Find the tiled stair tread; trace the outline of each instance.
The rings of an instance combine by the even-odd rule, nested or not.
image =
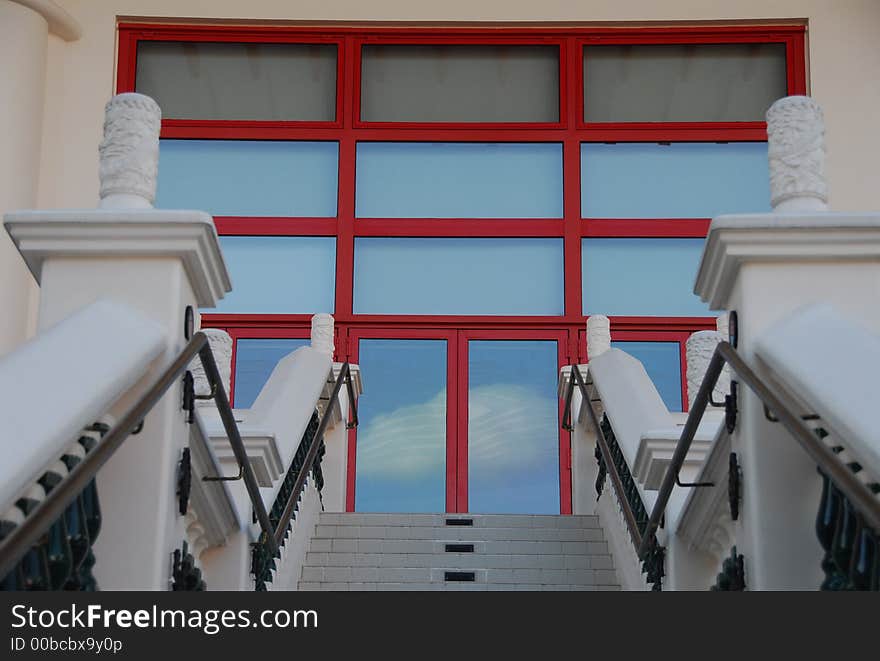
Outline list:
[[[402,539],[464,541],[495,540],[554,541],[601,541],[604,537],[601,528],[552,528],[498,527],[474,528],[467,527],[383,526],[327,525],[321,523],[316,527],[315,538],[348,539]]]
[[[444,553],[448,540],[429,539],[321,538],[312,538],[309,551],[317,553],[382,553],[411,554],[424,553],[429,554]],[[472,538],[468,540],[474,544],[474,554],[581,554],[585,553],[600,554],[608,554],[607,544],[599,534],[595,540],[562,541],[558,540],[477,540]]]
[[[613,561],[606,548],[605,554],[525,554],[511,553],[489,554],[438,554],[356,553],[320,553],[308,552],[304,565],[314,567],[441,567],[451,567],[468,569],[479,568],[536,568],[559,569],[613,569]]]
[[[595,516],[322,513],[303,566],[299,590],[435,590],[452,591],[519,590],[616,590],[620,588],[604,532]],[[459,541],[474,546],[471,552],[446,551],[446,544]],[[470,519],[474,525],[447,525],[447,519]],[[449,580],[459,575],[463,580]]]
[[[430,568],[407,568],[393,567],[371,568],[343,567],[318,567],[304,566],[302,576],[302,583],[321,582],[337,583],[342,582],[446,583],[444,576],[446,571],[462,571],[454,567]],[[618,583],[615,571],[611,569],[507,569],[491,568],[474,570],[476,583],[493,584],[503,583],[518,584],[563,585],[614,585]]]
[[[361,582],[311,582],[300,584],[300,590],[307,591],[620,591],[620,585],[563,585],[500,583],[493,584],[479,583],[389,583]]]
[[[472,519],[473,526],[461,526],[477,528],[498,527],[508,528],[517,527],[540,528],[600,528],[598,516],[520,515],[482,514],[410,514],[376,513],[334,513],[326,512],[321,514],[320,524],[328,525],[379,526],[389,527],[393,526],[404,527],[416,526],[445,527],[447,519]]]

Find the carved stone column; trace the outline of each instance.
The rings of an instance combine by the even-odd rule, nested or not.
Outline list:
[[[808,96],[789,96],[776,101],[767,112],[768,152],[770,171],[771,205],[776,212],[827,211],[827,186],[825,178],[824,118],[820,105]]]
[[[311,347],[320,352],[328,355],[332,358],[335,350],[334,341],[334,320],[331,314],[321,313],[313,316],[311,320]]]
[[[232,350],[233,350],[233,341],[230,335],[224,331],[217,329],[204,329],[202,330],[208,338],[221,378],[222,383],[228,397],[230,390]],[[200,395],[206,395],[211,394],[208,379],[200,360],[196,358],[190,366],[194,379],[195,394]],[[213,400],[196,400],[196,406],[215,406]]]
[[[161,109],[151,97],[135,93],[126,93],[113,96],[105,107],[104,138],[99,147],[100,161],[100,208],[151,208],[155,199],[159,149],[159,135],[161,123]]]
[[[695,399],[706,373],[713,354],[718,343],[727,339],[726,336],[716,331],[698,331],[690,336],[686,342],[686,352],[688,404],[688,409],[692,407]],[[728,393],[730,377],[728,372],[722,371],[713,391],[713,398],[717,401],[723,401],[724,395]]]
[[[606,315],[591,315],[587,321],[587,342],[588,358],[592,359],[611,349],[610,321]]]

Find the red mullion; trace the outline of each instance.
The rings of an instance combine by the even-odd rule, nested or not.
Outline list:
[[[288,43],[321,44],[340,43],[344,37],[341,33],[334,30],[281,26],[202,25],[120,23],[118,27],[120,31],[130,32],[139,40],[162,41],[257,43]]]
[[[665,333],[684,333],[688,335],[701,330],[716,330],[716,317],[649,317],[627,316],[609,316],[612,337],[623,339],[629,333],[639,333],[639,338],[658,339]]]
[[[437,328],[507,328],[514,327],[518,328],[537,329],[553,326],[559,327],[571,324],[573,322],[560,316],[545,316],[523,317],[477,315],[470,316],[456,315],[375,315],[357,314],[352,317],[350,323],[362,326],[384,327],[393,328],[410,326],[417,326]],[[575,323],[580,323],[583,317],[579,317]]]
[[[419,128],[399,128],[405,124],[395,124],[393,128],[373,128],[373,126],[353,129],[354,135],[358,141],[395,142],[500,142],[562,142],[565,136],[564,131],[558,128],[508,128],[500,124],[486,125],[485,129],[478,129],[468,123],[445,127],[436,124]]]
[[[335,281],[336,289],[334,309],[334,318],[343,323],[350,322],[353,314],[355,202],[356,178],[356,155],[357,139],[352,130],[356,109],[357,92],[350,95],[343,107],[342,123],[344,128],[338,139],[339,143],[339,169],[337,211],[336,268]],[[357,48],[357,40],[350,36],[345,38],[340,53],[345,63],[343,84],[345,89],[352,89],[359,84],[359,72],[355,69],[353,56]]]
[[[120,27],[118,31],[118,46],[116,80],[116,93],[133,92],[135,88],[136,68],[136,53],[137,45],[136,34],[134,31]]]
[[[229,327],[225,330],[236,339],[310,339],[311,325],[307,326],[294,327],[284,326],[254,328],[246,327]]]
[[[360,237],[451,237],[474,238],[499,237],[511,238],[562,237],[564,228],[563,219],[449,219],[419,218],[415,219],[403,218],[359,218],[355,220],[354,235]]]
[[[565,123],[568,127],[563,145],[563,200],[564,234],[563,244],[564,256],[564,312],[565,320],[572,323],[579,322],[583,317],[582,293],[581,242],[581,230],[580,226],[581,204],[580,140],[576,128],[576,116],[580,86],[577,63],[576,39],[568,39],[562,50],[566,57],[566,77],[560,82],[567,103],[563,110]]]
[[[214,221],[218,234],[232,236],[261,235],[290,236],[336,236],[336,218],[269,217],[214,216]]]
[[[282,329],[303,328],[310,328],[312,314],[257,314],[237,313],[233,314],[227,313],[201,313],[201,326],[207,327],[227,329],[262,328]]]
[[[161,139],[215,139],[238,140],[290,140],[339,141],[341,129],[336,127],[335,123],[281,122],[262,121],[258,122],[247,122],[216,120],[162,120]]]
[[[583,103],[582,101],[578,128],[585,142],[761,142],[767,139],[765,122],[633,122],[583,123]]]
[[[786,42],[786,59],[788,95],[807,95],[805,36],[802,32],[801,34],[790,37]]]
[[[647,238],[705,238],[712,220],[704,218],[679,218],[669,219],[663,218],[641,219],[606,218],[584,218],[581,224],[581,236],[596,238],[638,237]]]

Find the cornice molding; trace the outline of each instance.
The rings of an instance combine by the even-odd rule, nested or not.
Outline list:
[[[140,209],[136,210],[110,209],[90,209],[86,210],[33,210],[12,212],[5,215],[5,226],[35,279],[41,283],[43,262],[50,258],[177,257],[182,261],[200,307],[213,307],[232,287],[211,215],[201,211]]]
[[[714,310],[725,309],[741,268],[750,263],[808,262],[818,263],[872,261],[880,261],[880,213],[853,214],[839,213],[787,214],[764,214],[728,215],[716,217],[711,223],[693,291]]]

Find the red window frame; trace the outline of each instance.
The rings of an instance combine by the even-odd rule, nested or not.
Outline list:
[[[339,144],[338,212],[335,218],[272,217],[214,217],[220,235],[336,236],[336,359],[357,360],[356,336],[392,330],[397,333],[467,330],[505,335],[514,332],[564,332],[565,362],[587,361],[581,290],[581,241],[590,237],[646,237],[701,238],[706,235],[710,219],[582,219],[580,205],[580,154],[582,142],[766,141],[766,125],[762,122],[691,123],[589,123],[583,122],[583,48],[588,45],[632,43],[784,43],[786,47],[788,94],[806,94],[805,24],[665,27],[394,27],[177,25],[124,22],[118,25],[117,92],[135,91],[137,43],[143,40],[273,43],[331,43],[337,45],[336,118],[331,122],[200,120],[163,119],[161,137],[181,139],[298,140],[329,140]],[[403,237],[555,237],[564,241],[564,314],[556,317],[353,315],[354,238],[368,236]],[[563,219],[411,219],[355,218],[355,158],[358,141],[482,142],[555,142],[563,145]],[[560,56],[559,122],[553,123],[402,123],[360,121],[360,47],[373,44],[511,44],[558,45]],[[714,317],[626,317],[611,317],[612,338],[664,341],[674,337],[681,343],[683,403],[687,404],[683,342],[691,332],[716,328]],[[225,328],[235,337],[308,337],[310,315],[202,314],[203,326]],[[350,456],[349,488],[353,495],[354,463]],[[571,501],[569,471],[562,498]]]

